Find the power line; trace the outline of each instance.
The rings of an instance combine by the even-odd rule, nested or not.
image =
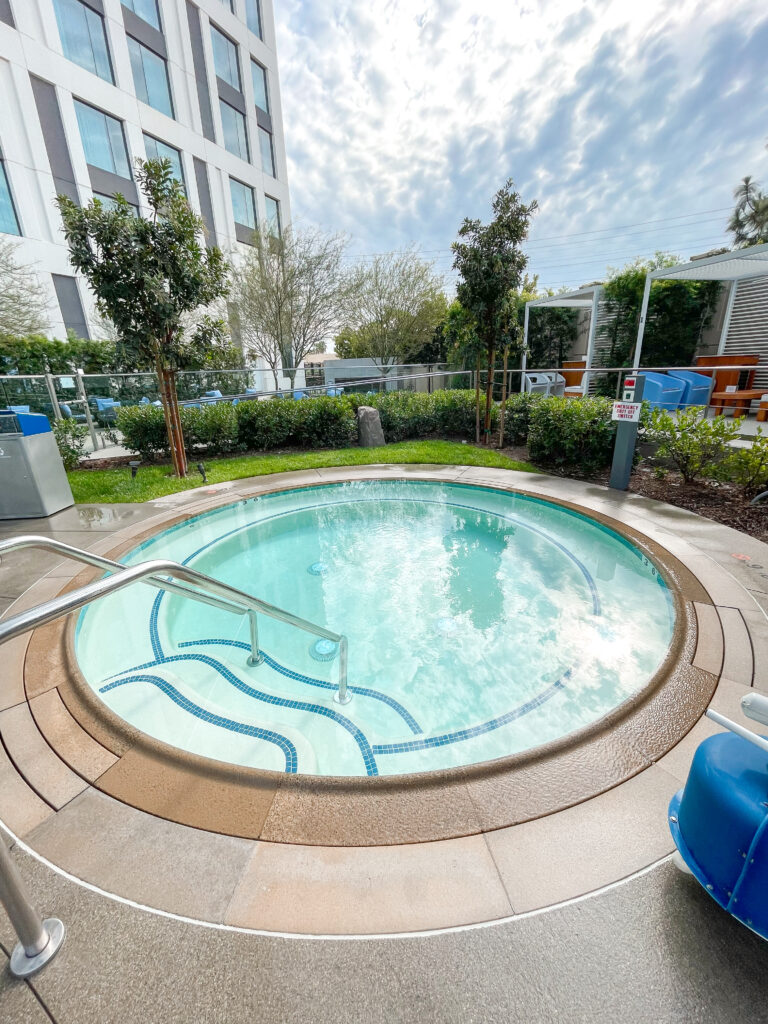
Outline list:
[[[620,231],[627,228],[670,223],[674,221],[711,214],[730,212],[733,207],[725,207],[703,211],[698,211],[666,218],[662,218],[586,231],[555,236],[546,236],[540,239],[530,239],[527,244],[532,245],[548,241],[557,243],[569,239]],[[405,255],[413,250],[408,249],[374,253],[353,255],[345,254],[344,258],[362,260],[386,256]],[[436,253],[453,255],[450,249],[441,248],[426,250],[417,250],[417,255]],[[705,222],[705,221],[692,222],[675,226],[682,228]],[[601,241],[600,238],[593,241]]]

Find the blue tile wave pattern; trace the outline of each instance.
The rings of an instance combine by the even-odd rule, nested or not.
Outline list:
[[[181,662],[196,662],[204,664],[213,669],[235,688],[258,701],[272,705],[310,713],[332,720],[343,728],[353,737],[359,748],[367,775],[372,776],[378,775],[378,769],[370,743],[358,726],[345,716],[324,706],[280,697],[255,689],[243,681],[217,660],[205,655],[188,654],[167,656],[160,659],[140,665],[127,671],[134,673],[148,669]]]
[[[405,707],[393,698],[379,691],[350,685],[348,691],[357,695],[378,700],[386,704],[404,720],[413,734],[418,735],[422,734],[423,730],[415,719]],[[284,667],[264,651],[260,650],[266,664],[275,671],[284,676],[307,685],[332,691],[338,689],[334,684],[307,676]],[[228,640],[223,639],[206,639],[179,643],[179,648],[187,648],[195,646],[228,646],[238,648],[250,652],[251,648],[250,644],[243,641]]]
[[[276,745],[282,750],[285,756],[285,774],[296,774],[298,770],[298,756],[294,744],[284,736],[273,731],[232,720],[205,710],[187,698],[168,682],[158,676],[136,674],[111,682],[100,688],[100,693],[105,693],[123,685],[144,682],[155,686],[163,692],[179,707],[203,721],[235,733],[254,737]]]
[[[572,675],[572,669],[568,669],[559,679],[533,698],[503,715],[484,723],[450,733],[399,743],[374,745],[373,750],[376,755],[385,755],[412,752],[465,741],[498,729],[540,707],[565,688],[567,679]]]

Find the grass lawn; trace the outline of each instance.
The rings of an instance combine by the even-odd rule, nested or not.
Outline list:
[[[208,482],[212,484],[266,474],[328,467],[390,463],[412,463],[480,466],[532,472],[539,472],[528,463],[513,460],[492,449],[483,449],[470,444],[444,441],[415,441],[392,444],[378,448],[361,448],[233,457],[204,461]],[[203,480],[191,464],[189,478],[181,480],[171,475],[171,466],[140,466],[136,479],[132,479],[128,466],[112,469],[71,471],[68,475],[75,503],[108,503],[141,502],[201,486]]]

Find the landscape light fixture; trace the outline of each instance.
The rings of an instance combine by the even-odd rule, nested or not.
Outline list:
[[[207,484],[207,479],[204,463],[200,462],[197,464],[197,468],[203,479],[203,482]]]
[[[138,469],[140,465],[140,461],[135,461],[135,460],[128,463],[131,470],[132,479],[136,479]]]

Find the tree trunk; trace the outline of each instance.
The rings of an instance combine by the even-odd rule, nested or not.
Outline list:
[[[495,344],[490,347],[488,355],[488,378],[486,386],[486,400],[484,424],[484,443],[490,444],[491,422],[491,412],[493,397],[494,369],[495,355]]]
[[[481,358],[479,354],[476,361],[475,382],[475,394],[476,416],[476,443],[480,444],[480,378]]]
[[[175,379],[175,371],[164,368],[159,356],[156,360],[156,370],[160,386],[167,434],[169,442],[169,447],[175,475],[181,478],[187,477],[187,463]]]
[[[502,392],[502,398],[500,416],[499,443],[499,447],[503,449],[504,441],[504,428],[505,412],[507,396],[507,372],[508,366],[509,348],[507,347],[504,351],[503,373]]]

